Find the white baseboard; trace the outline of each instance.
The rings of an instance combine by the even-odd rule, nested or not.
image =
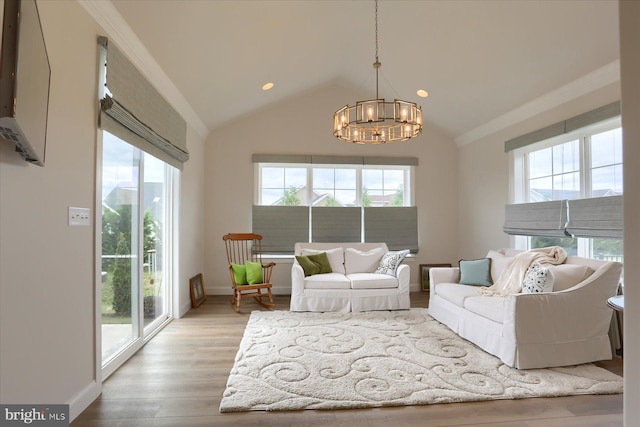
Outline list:
[[[187,301],[179,308],[179,312],[176,317],[179,318],[183,317],[191,308],[191,302],[189,301]],[[208,295],[208,290],[207,293]]]
[[[96,399],[100,396],[101,392],[101,385],[94,380],[86,386],[83,390],[73,397],[69,403],[69,416],[71,422],[78,416]]]

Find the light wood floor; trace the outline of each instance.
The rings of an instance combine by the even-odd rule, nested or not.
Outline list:
[[[340,410],[280,412],[275,413],[255,412],[220,414],[218,410],[222,394],[250,313],[261,308],[252,300],[243,301],[243,313],[234,313],[229,304],[229,297],[209,296],[205,303],[182,318],[173,321],[105,382],[102,395],[72,423],[71,427],[222,426],[373,426],[388,425],[399,426],[552,427],[556,426],[569,427],[623,426],[623,395],[586,396],[497,401],[356,410]],[[428,293],[412,293],[412,307],[427,307]],[[622,376],[622,360],[618,358],[600,365]],[[288,310],[289,297],[276,296],[277,309]]]

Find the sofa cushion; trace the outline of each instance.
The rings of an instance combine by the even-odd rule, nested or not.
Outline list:
[[[487,286],[492,286],[490,268],[491,262],[491,258],[482,258],[484,259],[470,260],[459,260],[460,279],[458,283],[466,285]]]
[[[351,289],[351,282],[345,275],[338,273],[328,273],[326,274],[318,274],[306,277],[304,280],[304,287],[310,289]]]
[[[380,261],[375,273],[380,274],[384,274],[396,277],[398,267],[409,253],[410,252],[407,248],[406,250],[394,251],[390,251],[385,253]]]
[[[522,286],[522,293],[534,293],[551,292],[553,289],[553,282],[550,280],[549,269],[535,261],[526,271]]]
[[[338,273],[345,274],[344,261],[344,251],[342,247],[337,248],[324,250],[317,250],[306,248],[302,249],[301,255],[306,256],[319,253],[326,252],[332,271],[333,272]]]
[[[506,267],[514,258],[513,256],[507,256],[500,252],[491,250],[487,254],[487,258],[491,258],[490,269],[492,282],[495,283]]]
[[[441,283],[436,285],[435,290],[437,295],[450,302],[461,307],[464,307],[464,302],[467,297],[474,297],[479,296],[477,287],[473,286],[463,285],[451,283]]]
[[[552,288],[554,292],[565,290],[571,288],[589,277],[595,271],[590,267],[585,265],[571,264],[562,264],[560,265],[545,265],[548,269],[551,276]]]
[[[464,301],[464,308],[471,312],[479,315],[499,323],[503,323],[504,315],[504,307],[505,297],[473,296],[471,297],[467,297]]]
[[[365,252],[352,248],[346,248],[344,256],[345,258],[345,269],[347,274],[358,273],[371,273],[375,271],[386,251],[382,248],[376,248]]]
[[[398,288],[398,279],[389,275],[370,273],[355,273],[347,275],[347,277],[351,282],[351,289],[375,289]]]

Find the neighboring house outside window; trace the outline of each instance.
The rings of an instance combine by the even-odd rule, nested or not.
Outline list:
[[[315,165],[258,163],[257,205],[266,206],[333,206],[338,207],[413,206],[411,195],[411,166]]]
[[[622,133],[619,117],[614,119],[586,127],[574,132],[526,146],[514,151],[515,193],[515,203],[537,202],[623,195],[622,158]],[[518,236],[515,245],[522,249],[526,249],[558,245],[564,247],[569,254],[599,259],[622,261],[623,252],[622,239],[589,238],[522,237]]]

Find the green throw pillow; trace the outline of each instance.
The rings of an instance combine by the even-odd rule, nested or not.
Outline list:
[[[309,260],[319,265],[319,269],[320,269],[318,274],[332,273],[332,269],[326,252],[321,252],[321,253],[310,255],[308,255]]]
[[[320,270],[320,265],[310,260],[308,256],[296,256],[295,258],[303,269],[305,277],[315,274],[318,274]]]
[[[296,259],[302,267],[304,271],[305,277],[316,274],[320,274],[331,273],[332,269],[326,252],[305,256],[296,256]]]
[[[490,271],[491,258],[482,258],[484,259],[470,260],[459,260],[460,278],[460,284],[468,285],[487,286],[492,286]]]
[[[253,262],[247,261],[245,262],[246,274],[248,284],[258,284],[263,283],[263,279],[262,264],[258,262]]]
[[[234,280],[236,285],[244,285],[248,284],[247,279],[246,269],[245,265],[239,265],[231,262],[231,266],[233,271]]]

